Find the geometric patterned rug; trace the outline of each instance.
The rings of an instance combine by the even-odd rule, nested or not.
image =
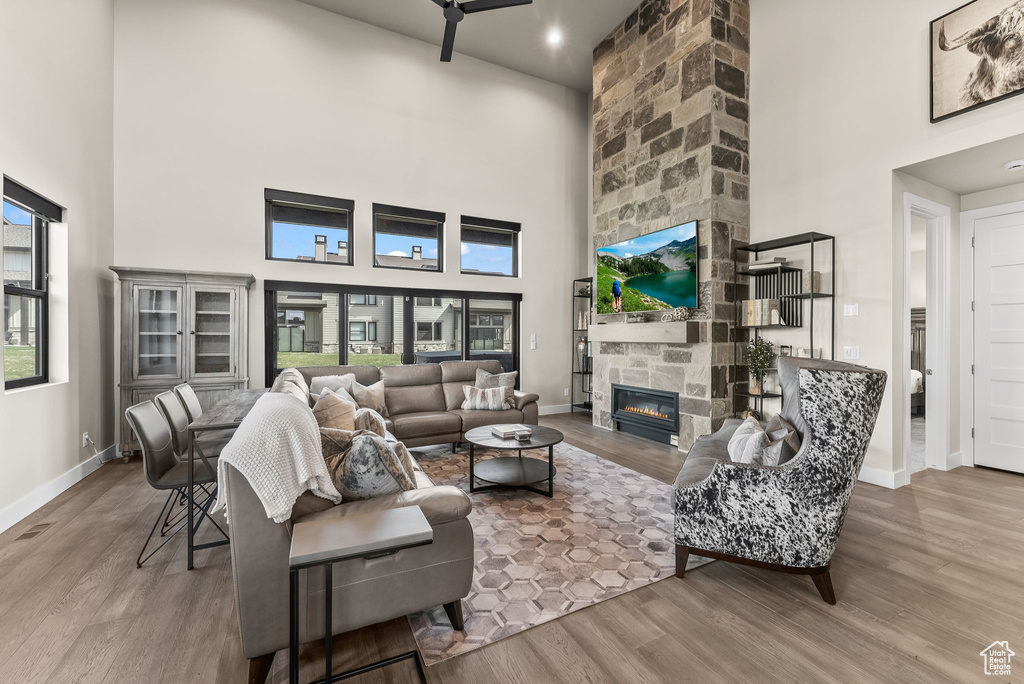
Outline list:
[[[474,650],[527,629],[674,575],[672,487],[563,442],[555,446],[555,491],[553,499],[518,488],[472,493],[473,508],[470,517],[475,537],[475,574],[470,594],[463,600],[465,631],[454,631],[442,607],[408,616],[424,662],[428,665]],[[468,492],[468,452],[465,447],[453,455],[449,446],[411,450],[422,468],[436,484],[456,485]],[[690,555],[688,570],[711,561]],[[523,454],[547,459],[546,449]],[[499,454],[477,451],[479,460]]]

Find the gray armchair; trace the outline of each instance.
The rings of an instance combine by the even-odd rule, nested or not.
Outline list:
[[[828,569],[877,417],[887,378],[885,372],[833,361],[782,357],[778,366],[783,396],[783,415],[801,434],[801,448],[791,460],[780,466],[761,466],[732,463],[726,448],[740,421],[730,420],[716,434],[699,438],[691,449],[674,485],[676,577],[683,577],[689,553],[785,572],[810,575],[823,599],[832,605],[836,601]]]

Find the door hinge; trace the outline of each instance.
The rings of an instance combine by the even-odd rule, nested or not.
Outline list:
[[[972,248],[975,247],[975,237],[972,236],[971,243]]]
[[[973,363],[971,366],[971,374],[974,375],[975,373],[975,366]]]
[[[972,312],[976,311],[975,310],[975,301],[972,300],[971,307]]]
[[[975,428],[972,427],[971,432],[971,438],[974,439],[975,437]]]

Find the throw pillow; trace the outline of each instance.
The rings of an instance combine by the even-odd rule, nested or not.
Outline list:
[[[515,407],[514,392],[514,387],[517,375],[517,371],[507,373],[493,374],[482,369],[477,369],[476,374],[475,387],[479,389],[488,389],[498,387],[502,387],[506,389],[505,396],[506,408],[511,409]]]
[[[769,443],[765,450],[765,465],[781,465],[792,459],[800,449],[801,443],[800,436],[794,426],[781,416],[777,414],[768,421],[765,430],[769,438]]]
[[[464,410],[486,410],[499,411],[508,409],[506,391],[504,387],[496,387],[484,389],[468,386],[464,386],[465,399],[461,407]]]
[[[349,394],[352,384],[355,380],[355,374],[351,374],[319,376],[312,378],[309,387],[310,394],[320,395],[326,389],[336,391],[340,389]]]
[[[321,427],[320,431],[324,458],[333,481],[344,501],[360,500],[417,489],[411,457],[404,448],[400,451],[389,444],[383,437],[368,431],[354,432]]]
[[[300,372],[293,368],[281,370],[269,391],[273,393],[285,393],[294,396],[308,405],[309,397],[309,389],[303,377]]]
[[[325,390],[316,402],[312,410],[319,426],[324,427],[345,430],[356,430],[355,420],[357,407],[355,403],[349,402],[342,397],[329,390]]]
[[[365,386],[353,380],[351,388],[351,394],[360,408],[367,408],[372,409],[384,417],[388,417],[388,413],[385,401],[384,381],[380,381],[369,386]]]
[[[355,413],[355,430],[365,430],[373,432],[382,437],[387,437],[387,432],[386,423],[383,417],[378,413],[372,409],[366,408],[360,408]]]
[[[768,436],[759,422],[753,417],[748,417],[736,430],[729,442],[728,447],[729,457],[733,462],[760,465],[764,463],[764,450],[769,441]]]

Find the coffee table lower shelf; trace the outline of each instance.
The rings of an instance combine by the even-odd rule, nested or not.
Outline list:
[[[554,475],[558,472],[553,463],[553,446],[548,447],[549,452],[547,461],[521,455],[496,457],[474,463],[474,449],[471,443],[470,448],[470,493],[486,491],[500,488],[515,487],[526,489],[549,497],[553,496]],[[548,483],[547,490],[532,486],[546,481]],[[478,480],[489,483],[481,486],[476,485]]]

